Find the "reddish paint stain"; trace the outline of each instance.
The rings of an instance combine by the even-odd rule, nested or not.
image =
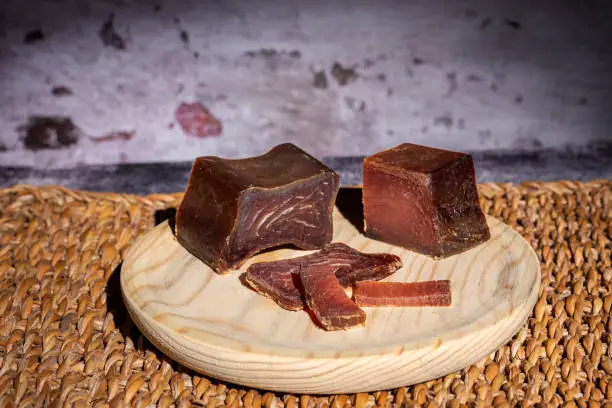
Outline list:
[[[216,118],[215,118],[209,110],[201,104],[196,102],[197,103],[181,103],[175,111],[175,117],[185,134],[198,137],[220,136],[222,132],[222,123]]]

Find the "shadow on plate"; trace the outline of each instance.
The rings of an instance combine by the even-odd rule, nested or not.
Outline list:
[[[174,236],[175,230],[176,216],[177,208],[166,208],[168,209],[157,210],[154,215],[154,221],[156,226],[167,220]]]
[[[363,234],[365,225],[363,213],[362,192],[362,188],[341,188],[338,193],[336,201],[336,205],[340,212],[352,225],[356,227],[359,232]]]

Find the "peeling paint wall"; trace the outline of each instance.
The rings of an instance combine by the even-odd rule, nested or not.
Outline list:
[[[90,163],[191,160],[196,155],[244,156],[260,153],[279,142],[292,141],[316,155],[363,155],[407,141],[461,150],[508,148],[532,149],[610,140],[612,88],[611,6],[571,1],[516,2],[454,1],[214,1],[58,0],[36,1],[4,0],[0,5],[0,164],[51,167]],[[222,136],[196,137],[185,134],[173,115],[181,102],[200,102],[223,124]],[[48,116],[68,117],[73,125],[70,138],[58,133],[59,125],[31,135],[32,127]]]

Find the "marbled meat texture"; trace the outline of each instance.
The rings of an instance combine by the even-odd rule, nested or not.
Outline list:
[[[436,281],[412,282],[355,282],[353,289],[353,298],[356,304],[363,307],[384,306],[392,306],[396,307],[401,306],[450,306],[452,299],[450,284],[450,280],[434,280]]]
[[[327,264],[314,264],[302,268],[299,275],[304,291],[306,303],[313,314],[324,329],[329,331],[334,330],[344,330],[365,324],[366,316],[365,312],[352,301],[347,295],[343,287],[337,278],[333,267]]]
[[[195,256],[221,274],[238,267],[258,251],[286,244],[292,244],[303,249],[319,249],[331,242],[333,232],[332,213],[339,186],[338,175],[311,156],[292,144],[281,144],[263,155],[245,159],[233,160],[214,157],[200,157],[195,160],[184,196],[177,211],[176,222],[176,235],[179,243]]]
[[[245,274],[246,281],[254,290],[272,299],[283,308],[290,310],[300,310],[304,308],[304,298],[301,292],[301,284],[299,276],[300,269],[316,265],[324,265],[333,270],[341,286],[347,287],[360,280],[378,280],[383,279],[392,274],[402,266],[399,256],[383,253],[374,253],[368,254],[357,251],[342,243],[332,243],[321,250],[311,254],[294,258],[269,262],[257,263],[250,266]]]

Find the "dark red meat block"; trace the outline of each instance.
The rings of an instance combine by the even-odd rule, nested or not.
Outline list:
[[[406,283],[400,282],[355,282],[353,289],[353,298],[357,305],[364,307],[375,306],[450,306],[452,297],[450,287],[450,282],[447,280],[435,280],[437,281],[415,282]]]
[[[323,328],[327,330],[345,330],[357,326],[364,325],[366,317],[365,312],[356,305],[346,294],[343,287],[336,277],[334,268],[324,264],[314,264],[301,269],[300,273],[300,277],[304,290],[305,298],[307,305]]]
[[[222,125],[220,121],[212,115],[212,113],[205,107],[199,103],[181,103],[176,110],[175,117],[182,129],[186,134],[199,137],[218,136],[222,134]]]
[[[318,265],[326,266],[335,271],[335,275],[342,286],[349,286],[360,280],[378,280],[387,277],[401,267],[401,261],[399,257],[391,254],[377,253],[367,254],[359,252],[342,243],[333,243],[315,253],[295,258],[270,262],[257,263],[250,266],[245,275],[246,281],[254,290],[272,299],[283,308],[290,310],[300,310],[304,308],[304,299],[300,289],[301,285],[299,277],[300,269]]]
[[[176,218],[176,236],[180,244],[220,274],[237,267],[258,251],[286,244],[292,244],[300,248],[309,250],[322,248],[331,241],[333,231],[332,212],[339,185],[338,175],[308,154],[292,144],[282,144],[263,155],[246,159],[232,160],[215,157],[200,157],[195,160],[184,196],[178,208]]]
[[[368,157],[364,160],[363,191],[364,216],[367,236],[437,258],[442,258],[462,252],[488,240],[491,235],[479,203],[472,157],[466,154],[411,144],[403,144]]]

